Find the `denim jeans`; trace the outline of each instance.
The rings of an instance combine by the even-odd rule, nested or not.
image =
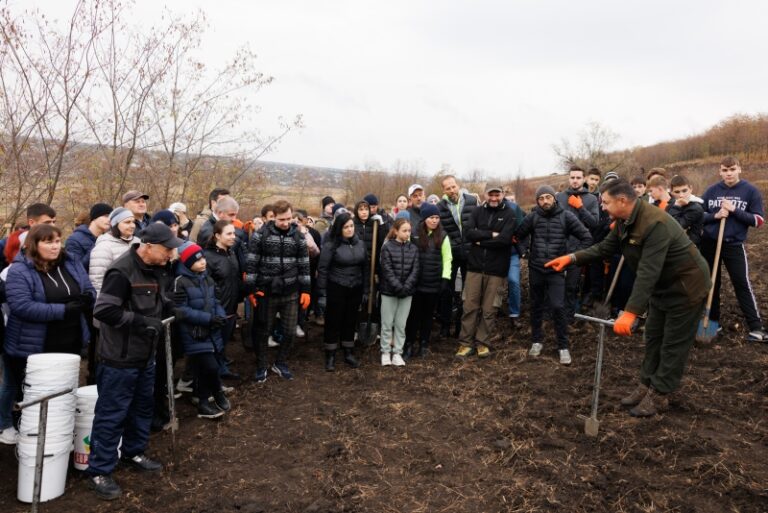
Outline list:
[[[509,269],[507,278],[508,282],[508,310],[509,317],[520,317],[521,300],[520,277],[520,258],[517,253],[513,253],[511,256]]]
[[[2,385],[0,385],[0,431],[9,428],[13,426],[13,420],[12,411],[16,393],[15,387],[9,383],[10,378],[8,374],[8,370],[4,363],[2,358],[0,358],[0,365],[4,365],[3,374]]]

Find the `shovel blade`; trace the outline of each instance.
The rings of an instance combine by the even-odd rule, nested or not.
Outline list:
[[[358,339],[362,345],[366,346],[370,346],[376,343],[376,339],[379,331],[379,327],[377,323],[364,322],[360,323],[358,331]]]
[[[696,341],[702,343],[709,343],[717,336],[719,327],[719,323],[710,319],[705,328],[704,324],[704,320],[700,321],[697,330]]]
[[[592,437],[596,437],[598,435],[599,427],[600,423],[598,419],[590,417],[585,419],[584,430],[585,434]]]

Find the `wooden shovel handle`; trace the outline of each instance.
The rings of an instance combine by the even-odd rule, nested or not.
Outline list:
[[[375,287],[375,266],[377,246],[378,221],[373,221],[373,233],[371,255],[371,263],[370,276],[367,311],[370,321],[370,316],[372,313],[375,294],[374,285]]]
[[[706,303],[705,314],[702,323],[703,328],[706,329],[709,323],[709,313],[710,311],[714,293],[716,279],[720,265],[720,257],[725,226],[726,222],[726,218],[721,218],[716,248],[715,256],[712,267],[711,276],[711,286]]]

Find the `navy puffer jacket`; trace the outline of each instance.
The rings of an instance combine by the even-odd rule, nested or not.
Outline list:
[[[96,242],[96,236],[89,230],[88,225],[84,224],[76,227],[72,234],[66,239],[66,250],[68,254],[81,262],[86,272],[89,270],[90,258],[91,252]]]
[[[205,273],[193,273],[184,265],[177,265],[177,276],[174,282],[174,293],[182,290],[186,292],[186,301],[177,307],[181,312],[182,319],[179,325],[179,331],[185,355],[215,352],[220,352],[224,349],[221,328],[211,329],[210,320],[215,316],[227,317],[224,309],[216,298],[214,281]]]
[[[6,286],[7,300],[10,311],[7,324],[4,350],[9,356],[25,358],[32,354],[43,353],[47,330],[47,322],[64,319],[65,307],[63,303],[47,303],[43,282],[32,261],[20,251],[8,271]],[[64,267],[76,281],[81,290],[96,296],[95,290],[80,262],[65,254]],[[85,317],[81,315],[80,321],[84,346],[90,341],[90,332]]]
[[[419,276],[419,252],[415,244],[409,241],[403,243],[393,239],[388,239],[383,245],[380,263],[381,267],[380,286],[380,294],[404,298],[414,294]]]

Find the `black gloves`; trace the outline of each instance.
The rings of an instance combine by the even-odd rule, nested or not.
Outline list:
[[[79,294],[78,298],[88,309],[93,308],[93,307],[95,303],[95,297],[91,294],[87,292],[86,292]]]
[[[69,320],[70,319],[76,318],[85,311],[85,306],[80,298],[73,300],[68,302],[64,304],[64,318]]]
[[[210,326],[215,329],[222,328],[226,323],[226,317],[218,316],[213,316],[210,321]]]
[[[141,316],[137,314],[134,322],[139,328],[142,335],[154,338],[158,337],[162,332],[164,327],[161,320],[156,318]]]

